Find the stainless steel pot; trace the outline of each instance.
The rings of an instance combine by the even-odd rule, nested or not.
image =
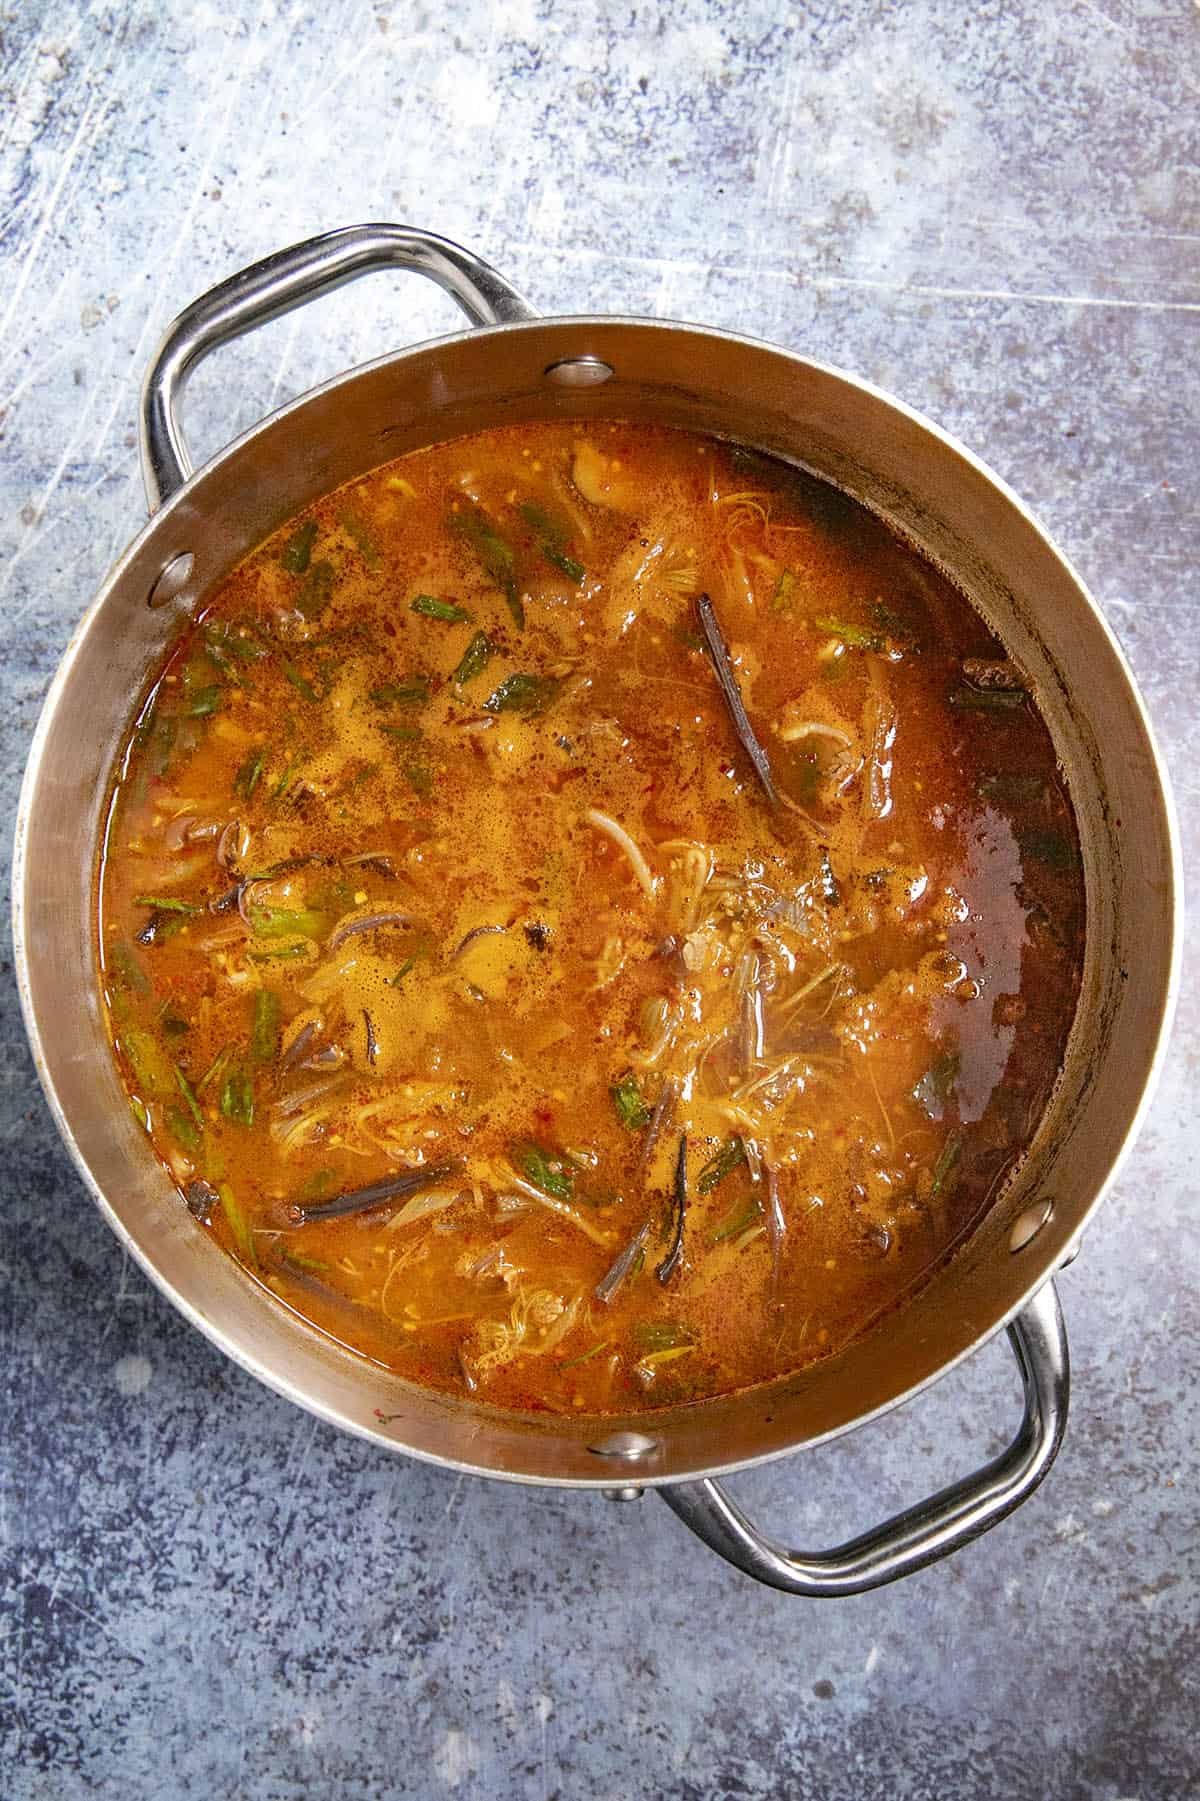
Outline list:
[[[1166,780],[1130,671],[1094,603],[1018,499],[965,449],[899,402],[841,372],[736,335],[658,321],[586,316],[541,321],[497,272],[452,242],[394,225],[339,230],[269,258],[196,301],[171,325],[143,388],[142,451],[151,520],[110,575],[76,632],[50,689],[32,747],[19,808],[14,879],[17,968],[29,1038],[52,1112],[81,1174],[115,1233],[179,1310],[248,1371],[321,1417],[396,1450],[477,1475],[634,1494],[651,1485],[704,1540],[752,1576],[792,1593],[846,1594],[887,1582],[959,1547],[1017,1506],[1045,1475],[1061,1441],[1068,1401],[1068,1346],[1050,1275],[1070,1257],[1137,1130],[1164,1044],[1178,967],[1178,851]],[[646,417],[723,435],[803,464],[884,515],[956,578],[1031,677],[1075,800],[1085,859],[1088,923],[1082,998],[1060,1083],[1021,1171],[966,1244],[910,1306],[825,1364],[747,1394],[630,1418],[524,1417],[419,1389],[342,1351],[275,1304],[192,1221],[123,1100],[100,1017],[91,873],[110,767],[145,681],[181,622],[267,534],[317,496],[408,450],[506,421]],[[913,1395],[1006,1326],[1024,1384],[1024,1417],[1008,1451],[980,1471],[836,1551],[812,1555],[784,1550],[748,1523],[715,1478],[841,1434]],[[476,328],[380,359],[329,381],[253,428],[192,475],[177,410],[188,369],[219,344],[359,274],[384,267],[418,271],[452,294]]]

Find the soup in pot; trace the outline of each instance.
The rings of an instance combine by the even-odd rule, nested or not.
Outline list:
[[[154,677],[115,773],[97,881],[99,947],[114,1054],[131,1104],[197,1224],[281,1302],[356,1352],[419,1382],[509,1408],[602,1413],[693,1401],[767,1380],[832,1354],[910,1296],[973,1227],[1021,1160],[1053,1089],[1077,1001],[1083,938],[1083,879],[1073,815],[1053,747],[1023,675],[953,584],[863,508],[797,469],[710,438],[641,424],[556,422],[500,429],[411,454],[315,504],[249,557],[186,627]]]

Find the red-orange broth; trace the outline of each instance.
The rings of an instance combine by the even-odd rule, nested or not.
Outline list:
[[[327,1334],[415,1381],[508,1407],[603,1412],[702,1398],[770,1378],[832,1353],[913,1292],[978,1219],[1021,1157],[1055,1083],[1078,993],[1084,906],[1077,833],[1053,749],[1021,674],[954,586],[855,503],[794,469],[708,438],[641,425],[553,423],[498,430],[415,453],[320,501],[253,553],[178,640],[154,681],[120,760],[97,880],[102,962],[113,1044],[130,1102],[196,1219],[259,1283]],[[702,624],[703,592],[780,800],[772,807],[738,734]]]

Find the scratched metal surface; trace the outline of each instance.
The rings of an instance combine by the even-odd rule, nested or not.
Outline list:
[[[138,381],[158,331],[188,297],[257,254],[331,224],[376,216],[425,223],[480,248],[548,311],[591,307],[690,318],[750,331],[867,374],[947,423],[1032,499],[1122,634],[1171,757],[1193,867],[1200,807],[1194,762],[1200,504],[1195,455],[1200,11],[1183,0],[1012,0],[965,9],[951,0],[866,0],[859,6],[467,0],[448,15],[421,5],[233,6],[23,0],[0,11],[0,631],[0,786],[5,864],[18,780],[40,701],[75,618],[142,514],[133,443]],[[653,1499],[632,1507],[450,1478],[340,1437],[260,1389],[184,1326],[117,1251],[58,1147],[24,1047],[6,949],[0,991],[0,1330],[0,1758],[8,1797],[633,1796],[1165,1798],[1195,1793],[1198,1621],[1195,1078],[1200,1055],[1195,981],[1186,990],[1171,1067],[1135,1157],[1063,1288],[1076,1365],[1068,1444],[1047,1486],[1019,1515],[956,1560],[879,1595],[817,1607],[758,1590],[709,1557]],[[799,1542],[828,1541],[957,1474],[1005,1434],[1017,1409],[1013,1369],[995,1345],[914,1409],[824,1452],[740,1480],[738,1493]],[[379,278],[236,347],[195,381],[190,415],[202,450],[335,366],[456,323],[448,301]]]

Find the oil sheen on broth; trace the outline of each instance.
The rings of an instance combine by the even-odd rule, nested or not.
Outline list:
[[[198,1222],[282,1302],[346,1345],[411,1379],[507,1407],[600,1412],[671,1404],[753,1384],[830,1354],[912,1293],[978,1218],[1023,1153],[1056,1079],[1077,995],[1084,919],[1075,825],[1049,739],[1019,672],[954,587],[863,510],[796,470],[713,440],[644,425],[555,423],[498,430],[410,455],[321,501],[248,558],[178,641],[146,697],[118,768],[97,880],[101,953],[112,1038],[130,1102]],[[739,695],[778,796],[773,806],[733,718]]]

